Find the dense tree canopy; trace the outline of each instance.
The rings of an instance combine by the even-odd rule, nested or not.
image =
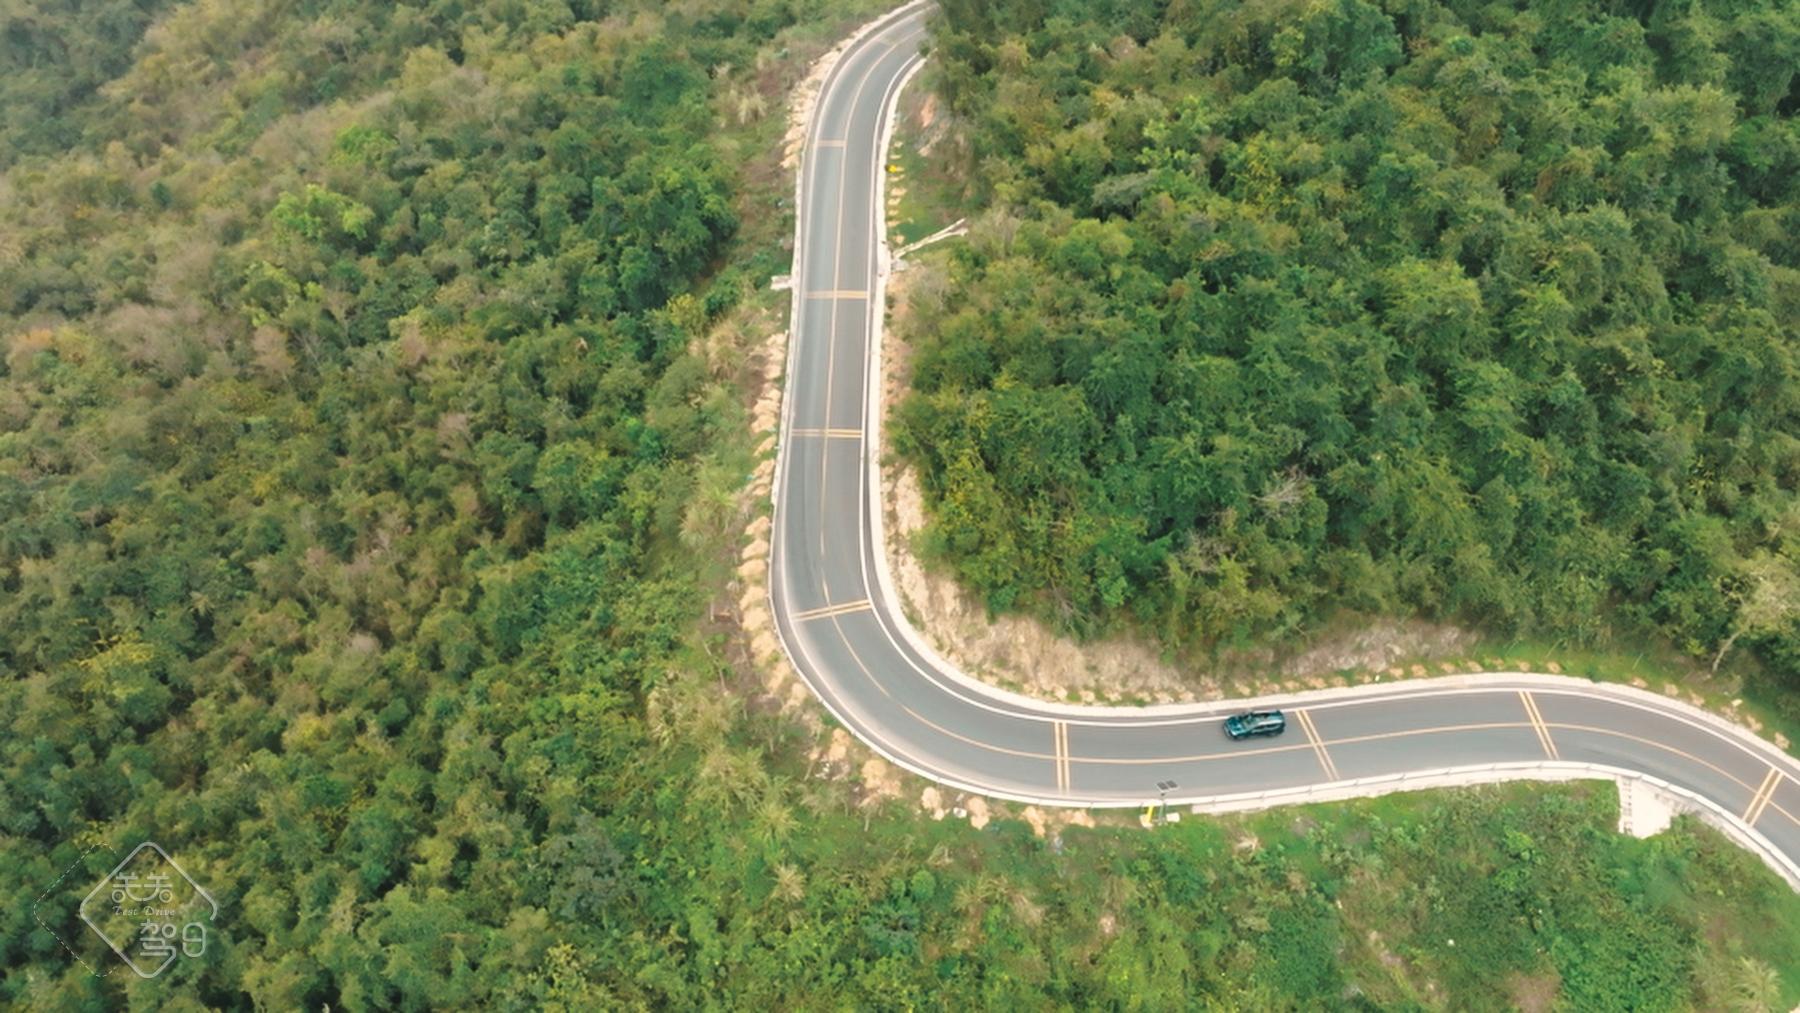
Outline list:
[[[1800,555],[1800,33],[1800,8],[1780,2],[1500,3],[1333,0],[1325,3],[945,1],[936,22],[935,87],[963,122],[991,210],[916,318],[916,392],[901,411],[901,444],[924,468],[936,544],[995,609],[1028,605],[1083,629],[1122,621],[1148,626],[1175,648],[1302,632],[1331,610],[1425,614],[1592,643],[1657,630],[1702,657],[1739,635],[1800,687],[1800,609],[1744,612],[1771,579],[1791,588]]]
[[[507,1009],[1175,1007],[1201,996],[1238,1009],[1431,1003],[1498,1008],[1523,974],[1583,1004],[1596,995],[1641,1008],[1716,1007],[1739,996],[1800,998],[1800,903],[1749,857],[1693,824],[1650,842],[1617,837],[1609,792],[1575,785],[1540,800],[1535,788],[1187,824],[1153,834],[1103,827],[1039,839],[1018,819],[932,822],[905,804],[863,805],[854,782],[815,776],[813,736],[746,686],[725,576],[746,516],[730,512],[755,457],[743,412],[755,365],[713,351],[786,301],[765,286],[793,222],[769,211],[793,183],[777,166],[782,98],[815,53],[877,4],[807,0],[194,1],[182,4],[16,4],[0,17],[0,96],[38,89],[34,115],[0,120],[0,1007],[19,1008]],[[74,907],[122,850],[151,839],[167,848],[221,903],[213,948],[146,983],[125,972],[81,929]],[[1114,222],[1067,250],[1098,278],[1119,263]],[[1763,591],[1744,641],[1781,619],[1781,595]],[[56,85],[53,61],[99,61]],[[97,978],[52,933],[108,969]],[[96,31],[115,49],[79,48]]]
[[[126,847],[150,837],[184,858],[230,910],[218,959],[176,969],[206,1002],[288,1009],[526,1003],[592,982],[553,980],[559,943],[632,953],[647,967],[664,941],[620,942],[653,922],[639,893],[663,860],[645,818],[692,773],[691,746],[647,766],[646,702],[684,661],[707,590],[678,537],[707,443],[742,428],[742,394],[688,350],[703,331],[768,276],[724,259],[743,214],[731,142],[774,148],[782,123],[750,123],[736,140],[719,136],[726,87],[781,89],[801,68],[758,74],[781,32],[821,12],[823,4],[517,4],[201,3],[171,9],[84,109],[85,130],[18,141],[8,108],[0,197],[0,855],[2,1004],[59,1009],[117,994],[124,976],[92,979],[32,917],[32,902],[94,843]],[[8,60],[59,58],[33,31],[76,44],[93,19],[47,8],[5,22]],[[50,923],[73,927],[76,892],[51,899]],[[96,17],[122,39],[133,22]],[[79,878],[105,872],[100,851]]]
[[[0,11],[0,127],[0,169],[22,155],[52,153],[81,140],[96,114],[105,111],[105,104],[96,100],[96,90],[130,67],[132,50],[156,15],[172,5],[171,0],[19,0]]]

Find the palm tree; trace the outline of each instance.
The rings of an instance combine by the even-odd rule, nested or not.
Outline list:
[[[786,800],[787,790],[786,779],[774,778],[768,781],[754,808],[754,823],[758,835],[766,844],[773,846],[786,838],[796,825],[796,820]]]
[[[696,768],[693,795],[696,802],[708,806],[721,806],[729,803],[741,805],[764,794],[763,784],[767,776],[755,755],[734,750],[721,742],[709,750]]]
[[[778,862],[773,865],[775,881],[773,896],[787,903],[798,903],[804,896],[806,880],[804,874],[796,867],[790,864]]]
[[[1767,964],[1753,957],[1745,956],[1738,960],[1738,974],[1734,989],[1733,1008],[1748,1013],[1763,1013],[1776,1009],[1780,998],[1780,979],[1775,970]]]

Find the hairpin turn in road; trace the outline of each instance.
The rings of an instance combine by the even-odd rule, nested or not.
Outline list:
[[[1400,785],[1554,776],[1642,776],[1721,825],[1800,889],[1800,763],[1744,730],[1684,704],[1627,687],[1545,676],[1489,674],[1195,706],[1136,708],[1075,707],[1033,700],[984,685],[958,671],[925,645],[899,610],[885,566],[876,456],[880,423],[878,364],[885,269],[882,169],[897,93],[920,64],[927,6],[911,3],[871,26],[844,51],[824,80],[811,116],[800,170],[793,309],[774,498],[770,594],[779,640],[803,679],[839,722],[888,760],[934,781],[987,796],[1062,806],[1131,806],[1159,799],[1223,809],[1374,792]],[[1220,728],[1224,716],[1253,707],[1280,706],[1292,720],[1281,736],[1233,741]]]

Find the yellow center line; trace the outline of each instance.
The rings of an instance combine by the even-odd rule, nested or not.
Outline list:
[[[851,602],[823,606],[810,610],[794,613],[791,618],[795,621],[805,621],[814,619],[830,617],[871,609],[871,600],[863,599]]]
[[[1519,694],[1524,708],[1548,758],[1555,760],[1561,759],[1545,722],[1531,694],[1527,691],[1521,690]]]
[[[1327,753],[1322,740],[1306,710],[1300,709],[1294,712],[1315,752],[1323,770],[1329,779],[1335,781],[1340,779],[1335,764]]]
[[[1547,723],[1546,728],[1577,731],[1620,738],[1665,751],[1707,768],[1727,779],[1749,790],[1751,785],[1720,767],[1695,755],[1675,747],[1650,739],[1628,733],[1590,725],[1566,723]]]
[[[1177,755],[1161,757],[1112,757],[1088,756],[1072,757],[1086,764],[1141,765],[1200,762],[1233,759],[1315,749],[1310,741],[1289,745],[1271,746],[1256,748],[1237,748],[1215,753]],[[1321,740],[1324,745],[1339,745],[1398,739],[1422,735],[1445,734],[1482,730],[1529,728],[1528,722],[1514,721],[1441,726],[1362,735],[1330,740]],[[1014,751],[994,747],[996,752],[1009,753]],[[1019,753],[1015,755],[1037,755],[1026,753]]]
[[[1772,766],[1752,798],[1742,817],[1743,822],[1753,826],[1769,803],[1783,776],[1782,771]]]

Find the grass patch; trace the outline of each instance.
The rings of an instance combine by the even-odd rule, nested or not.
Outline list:
[[[889,203],[888,222],[890,242],[896,250],[927,237],[972,213],[974,206],[967,177],[959,168],[967,161],[957,153],[963,143],[961,136],[943,117],[941,106],[921,78],[916,78],[900,95],[894,136],[886,168]]]
[[[833,885],[796,899],[806,918],[852,925],[891,966],[895,1004],[1157,1008],[1328,1009],[1656,1009],[1787,1008],[1800,998],[1800,898],[1749,856],[1703,825],[1680,820],[1666,833],[1641,841],[1616,834],[1617,793],[1606,783],[1504,786],[1415,794],[1186,821],[1147,832],[1125,825],[1135,811],[1102,814],[1098,828],[1065,828],[1050,840],[1038,839],[1001,807],[988,829],[897,817],[866,822],[852,813],[823,806],[783,856],[813,882],[879,884],[873,888]]]
[[[1298,972],[1312,994],[1329,981],[1341,985],[1336,1000],[1358,995],[1382,1007],[1514,1008],[1553,994],[1555,1005],[1571,1008],[1722,1008],[1748,998],[1788,1008],[1800,994],[1800,899],[1751,857],[1702,824],[1684,818],[1655,838],[1640,840],[1616,834],[1617,796],[1611,785],[1597,782],[1564,786],[1506,785],[1463,791],[1391,795],[1361,802],[1280,809],[1224,822],[1225,832],[1257,840],[1250,871],[1285,894],[1313,894],[1338,915],[1321,920],[1309,904],[1297,903],[1285,934],[1270,927],[1269,945],[1257,948],[1260,962],[1285,954],[1288,934],[1314,935],[1304,953],[1336,949],[1335,975],[1311,968]],[[1173,833],[1208,833],[1183,826]]]

